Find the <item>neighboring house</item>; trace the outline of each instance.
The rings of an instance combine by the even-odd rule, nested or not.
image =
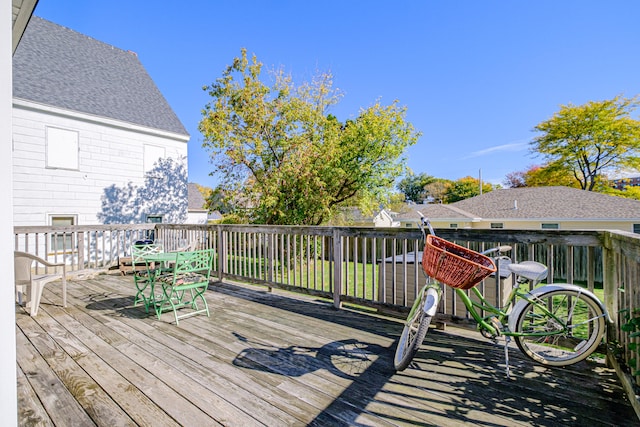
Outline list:
[[[395,215],[398,215],[394,212],[388,211],[387,209],[383,209],[374,216],[373,221],[374,227],[400,227],[400,222],[395,220]]]
[[[640,186],[640,176],[636,175],[637,176],[632,176],[621,178],[617,178],[610,181],[612,187],[619,190],[623,190],[627,187],[633,187]]]
[[[131,223],[143,221],[183,222],[187,216],[187,181],[186,159],[189,134],[146,71],[135,53],[119,49],[33,15],[13,56],[13,183],[14,225],[78,225],[116,222]]]
[[[219,222],[225,217],[217,210],[214,211],[209,213],[207,217],[207,222],[210,223],[214,223]]]
[[[571,188],[555,186],[556,187],[530,187],[495,190],[484,194],[450,204],[432,204],[414,205],[414,210],[398,219],[403,227],[415,227],[420,217],[417,211],[428,217],[435,228],[465,228],[484,229],[497,228],[534,230],[549,229],[572,230],[594,230],[612,229],[640,233],[640,201]]]
[[[205,207],[206,200],[195,183],[188,183],[188,207],[186,224],[207,224],[208,218],[208,211]]]

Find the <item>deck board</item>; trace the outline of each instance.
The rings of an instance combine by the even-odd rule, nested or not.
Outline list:
[[[449,328],[445,331],[431,330],[411,368],[397,374],[391,367],[395,342],[402,328],[399,320],[353,310],[334,310],[330,301],[248,285],[225,283],[212,284],[207,294],[212,317],[200,316],[182,319],[177,327],[168,312],[159,320],[133,305],[133,282],[130,276],[101,275],[88,280],[68,282],[68,308],[59,307],[59,286],[46,287],[38,316],[32,319],[22,307],[16,307],[19,425],[77,425],[120,426],[133,425],[316,426],[479,425],[548,426],[568,425],[613,426],[638,425],[637,418],[613,372],[598,362],[583,362],[567,368],[547,368],[526,360],[515,350],[510,352],[512,379],[505,378],[503,348],[468,330]]]

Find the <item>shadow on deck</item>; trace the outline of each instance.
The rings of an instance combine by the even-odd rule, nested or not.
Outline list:
[[[20,425],[180,425],[271,426],[316,425],[320,426],[465,425],[489,426],[638,425],[637,418],[613,372],[594,360],[561,369],[549,369],[528,361],[515,350],[511,352],[512,380],[505,378],[503,348],[465,330],[430,331],[411,368],[397,374],[391,367],[395,342],[401,330],[400,321],[349,310],[335,311],[329,301],[241,284],[218,283],[211,286],[207,296],[212,317],[198,316],[182,320],[177,327],[168,313],[159,320],[133,305],[133,278],[107,275],[93,279],[69,282],[69,307],[61,309],[59,289],[54,285],[46,289],[38,317],[32,318],[20,307],[16,307],[19,416]]]

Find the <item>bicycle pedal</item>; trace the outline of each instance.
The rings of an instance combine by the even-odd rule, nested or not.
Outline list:
[[[493,327],[495,328],[497,337],[501,336],[501,333],[503,329],[503,326],[501,322],[495,317],[491,317],[489,320]]]

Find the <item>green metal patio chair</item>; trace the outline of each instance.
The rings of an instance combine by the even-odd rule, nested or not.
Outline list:
[[[214,256],[214,249],[196,251],[177,252],[172,273],[165,273],[156,277],[156,286],[162,286],[162,299],[155,302],[156,313],[159,320],[163,312],[172,310],[174,314],[176,325],[180,324],[179,319],[203,313],[210,317],[208,305],[204,293],[208,289],[210,274]],[[198,303],[202,302],[202,308]],[[188,307],[191,310],[183,310]]]
[[[154,244],[146,244],[142,245],[134,245],[131,247],[133,272],[136,289],[136,293],[134,301],[134,306],[143,301],[146,313],[149,313],[149,308],[155,301],[153,285],[153,281],[156,274],[158,274],[155,262],[146,260],[145,256],[159,253],[163,251],[162,245]],[[145,268],[138,268],[143,265]],[[147,297],[146,293],[150,294]]]

